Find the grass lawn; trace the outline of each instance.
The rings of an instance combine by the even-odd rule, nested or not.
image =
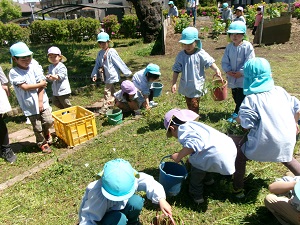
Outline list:
[[[115,41],[115,48],[134,73],[143,68],[150,62],[160,65],[162,73],[161,81],[164,85],[163,94],[155,99],[160,105],[149,112],[145,112],[142,118],[124,126],[107,136],[100,134],[113,127],[108,125],[106,118],[96,118],[99,136],[90,144],[80,149],[64,160],[58,160],[50,167],[1,192],[0,197],[0,224],[29,224],[50,225],[54,224],[75,225],[78,219],[78,211],[85,188],[89,183],[96,179],[96,175],[102,168],[105,162],[118,157],[129,160],[135,169],[148,173],[158,179],[160,160],[165,156],[180,150],[180,146],[175,138],[166,139],[163,123],[163,116],[169,110],[175,107],[186,108],[184,97],[170,93],[170,86],[172,75],[171,69],[176,55],[152,56],[144,56],[151,46],[143,44],[138,40]],[[188,194],[188,179],[183,183],[181,193],[177,196],[167,199],[173,207],[173,212],[176,218],[182,218],[187,225],[202,224],[278,224],[276,220],[264,206],[263,200],[268,192],[267,187],[276,178],[284,175],[288,171],[282,164],[253,162],[247,164],[247,179],[245,185],[246,197],[240,201],[229,194],[229,186],[230,178],[215,174],[214,178],[216,182],[213,186],[205,187],[205,204],[195,205]],[[276,84],[285,87],[288,92],[299,94],[299,73],[294,68],[300,56],[299,50],[291,51],[279,56],[280,46],[275,46],[255,48],[256,55],[267,58],[271,64]],[[90,84],[89,76],[93,67],[94,59],[99,49],[92,43],[70,44],[57,44],[68,59],[67,66],[73,89],[79,87]],[[18,161],[13,165],[9,165],[2,160],[0,162],[1,169],[0,176],[1,183],[49,159],[56,159],[59,154],[65,152],[65,148],[55,145],[53,154],[42,156],[31,149],[26,149],[18,154]],[[229,98],[221,102],[214,102],[209,91],[201,101],[201,121],[214,127],[220,129],[233,110],[234,104],[229,91]],[[84,91],[72,97],[72,104],[87,106],[101,98],[103,86],[98,89]],[[156,213],[156,206],[149,201],[145,201],[145,206],[140,217],[143,224],[148,225]],[[31,50],[35,53],[34,57],[44,66],[45,72],[47,67],[46,50],[51,46],[31,46]],[[21,116],[16,118],[7,118],[10,133],[25,127],[25,117]],[[7,49],[1,49],[0,64],[7,70],[9,69]],[[224,49],[219,50],[211,53],[219,66]],[[203,46],[213,41],[209,39],[203,39]],[[299,152],[299,141],[294,152]],[[216,47],[225,43],[215,42]],[[212,70],[208,70],[207,75],[212,74]],[[179,45],[173,48],[181,49]],[[132,119],[128,116],[125,120]],[[212,80],[209,75],[208,81]]]

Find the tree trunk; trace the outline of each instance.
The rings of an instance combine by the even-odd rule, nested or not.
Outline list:
[[[141,25],[141,33],[144,40],[144,43],[150,43],[156,40],[156,39],[160,32],[162,28],[162,13],[161,4],[157,2],[149,3],[152,1],[148,0],[128,0],[128,1],[133,3],[136,13]]]

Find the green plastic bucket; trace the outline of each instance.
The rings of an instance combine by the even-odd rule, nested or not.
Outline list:
[[[159,82],[153,82],[151,86],[151,88],[153,91],[153,97],[158,97],[160,96],[162,92],[163,84]]]
[[[123,118],[122,110],[120,109],[111,109],[107,110],[106,114],[108,119],[108,123],[111,125],[116,125],[122,123],[122,116]]]

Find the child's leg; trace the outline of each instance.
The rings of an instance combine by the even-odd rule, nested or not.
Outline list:
[[[195,112],[195,113],[199,114],[199,104],[200,98],[191,98],[185,97],[188,109]]]
[[[58,96],[57,97],[60,103],[63,107],[63,108],[67,108],[72,106],[70,100],[69,101],[70,94],[66,94],[68,95]]]
[[[125,214],[128,220],[127,224],[130,225],[132,224],[133,225],[137,224],[139,221],[139,216],[142,210],[144,204],[144,200],[141,196],[134,194],[128,201],[125,207],[121,212]]]
[[[150,93],[148,97],[149,98],[149,102],[152,101],[153,101],[153,92],[154,94],[153,89],[150,89]]]
[[[232,90],[232,94],[234,101],[236,105],[235,108],[234,113],[238,114],[240,106],[242,103],[245,97],[244,93],[243,92],[243,88],[233,88]]]
[[[116,101],[115,102],[115,106],[117,106],[120,110],[121,108],[123,112],[127,112],[131,111],[129,104],[124,102]]]
[[[105,84],[104,91],[104,95],[105,103],[107,106],[108,102],[114,102],[114,98],[113,95],[115,91],[114,84]]]
[[[122,212],[115,210],[113,211],[107,212],[103,217],[100,224],[103,225],[109,225],[113,224],[120,225],[126,225],[128,220],[127,220],[126,216]]]
[[[9,144],[8,131],[7,127],[2,117],[4,115],[0,114],[0,146],[4,145],[8,145]]]
[[[292,161],[288,162],[283,162],[283,165],[287,167],[294,175],[299,176],[300,174],[300,163],[293,157]]]
[[[194,200],[198,200],[203,198],[203,185],[204,187],[203,181],[206,175],[206,172],[202,170],[200,170],[191,165],[190,183],[189,186],[189,192],[191,196]]]
[[[247,160],[248,160],[244,154],[241,150],[239,146],[237,149],[237,156],[235,162],[235,168],[236,170],[233,176],[233,187],[235,191],[237,191],[244,188],[244,177],[246,170],[246,164]]]
[[[41,121],[43,133],[44,137],[47,137],[49,134],[49,130],[52,126],[53,124],[53,120],[52,115],[50,111],[50,108],[45,109],[43,112],[40,113],[41,117]]]
[[[63,109],[64,108],[59,99],[58,96],[52,96],[52,104],[59,108],[59,109]]]
[[[30,120],[33,127],[33,130],[36,138],[36,142],[39,148],[40,147],[47,142],[46,141],[44,135],[42,126],[41,115],[39,114],[35,115],[33,115],[28,117]]]

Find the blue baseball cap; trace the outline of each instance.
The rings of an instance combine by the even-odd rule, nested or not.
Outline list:
[[[145,75],[148,73],[159,75],[161,75],[160,68],[158,65],[151,63],[149,64],[148,64],[144,72],[144,76]]]
[[[191,44],[196,41],[197,42],[197,46],[198,48],[202,48],[202,44],[199,38],[198,37],[198,30],[194,27],[188,27],[186,28],[182,31],[181,38],[179,42],[185,44]]]
[[[228,6],[228,3],[223,3],[222,7],[225,8],[229,7]]]
[[[10,52],[13,57],[16,56],[14,57],[19,57],[28,56],[33,54],[33,52],[29,50],[28,46],[23,42],[18,42],[14,44],[10,47]]]
[[[101,190],[103,195],[108,199],[114,201],[122,201],[130,198],[135,192],[137,187],[137,182],[135,178],[139,176],[137,171],[133,169],[129,162],[123,159],[118,158],[107,162],[104,166],[103,171],[98,174],[101,178],[102,185]]]
[[[228,29],[227,33],[230,34],[246,34],[246,26],[244,22],[240,21],[235,21],[231,23]]]
[[[168,4],[169,5],[174,5],[174,2],[173,1],[169,1]]]
[[[105,32],[100,32],[97,36],[97,42],[106,42],[110,40],[109,35]]]

